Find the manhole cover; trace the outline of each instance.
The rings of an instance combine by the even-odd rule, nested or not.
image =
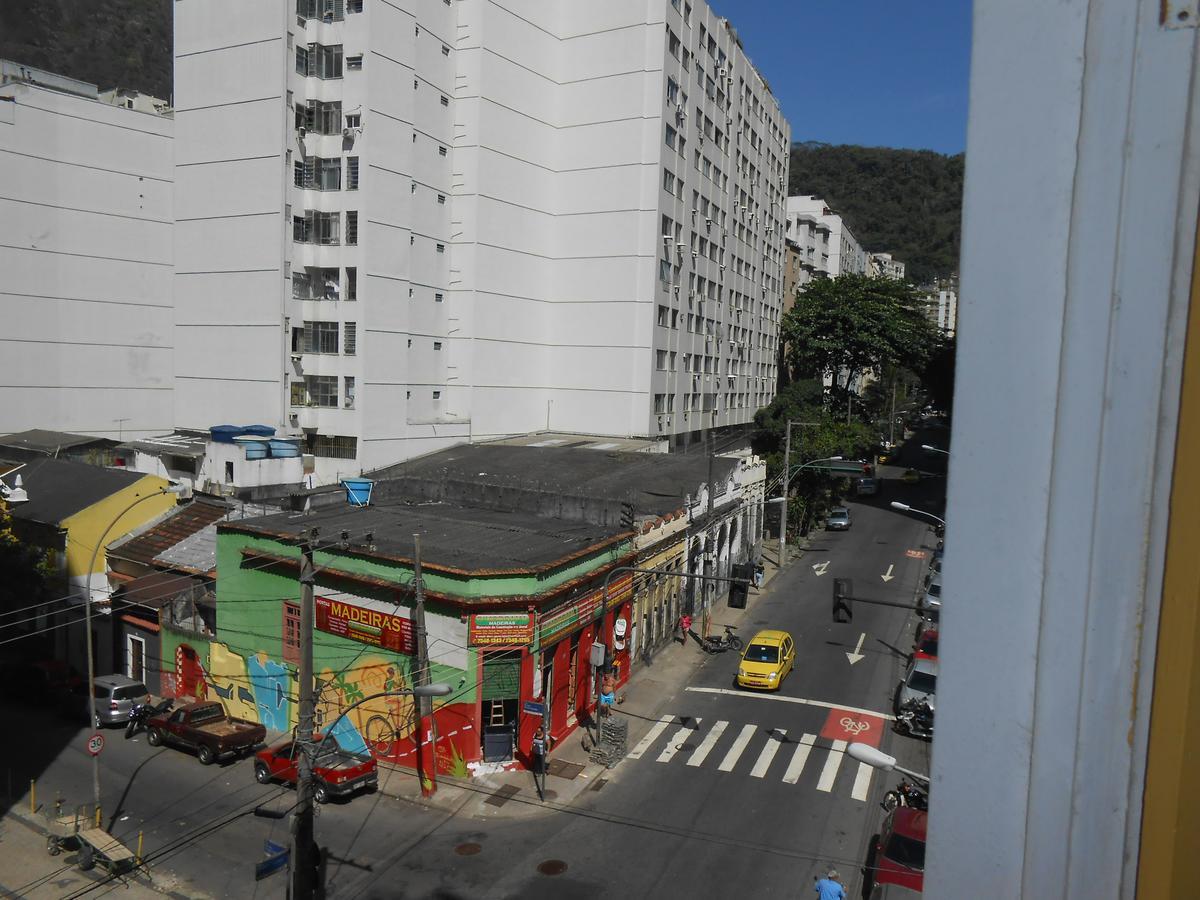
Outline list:
[[[537,870],[544,875],[557,875],[563,873],[568,867],[564,861],[560,860],[546,860],[537,866]]]
[[[479,843],[469,842],[458,844],[454,849],[455,853],[462,856],[468,856],[475,855],[481,852],[482,847]]]

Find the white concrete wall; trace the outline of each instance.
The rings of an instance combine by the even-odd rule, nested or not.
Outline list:
[[[829,278],[844,274],[864,274],[868,271],[867,254],[839,214],[826,212],[828,208],[824,199],[808,195],[799,195],[787,198],[788,217],[798,236],[802,231],[795,222],[796,216],[807,215],[813,216],[829,230],[828,241],[828,258],[826,268]]]
[[[172,119],[158,115],[122,109],[94,100],[16,82],[0,88],[0,346],[0,433],[45,428],[125,439],[170,430],[172,423],[173,336],[172,331]]]
[[[976,2],[974,11],[953,454],[950,463],[944,591],[950,597],[941,624],[938,704],[925,893],[931,897],[1134,898],[1142,824],[1142,796],[1183,352],[1200,200],[1200,113],[1195,27],[1164,28],[1156,0],[1127,3],[1081,0],[1053,3]]]

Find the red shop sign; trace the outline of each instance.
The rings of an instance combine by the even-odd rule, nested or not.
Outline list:
[[[315,626],[317,630],[396,652],[411,655],[415,653],[415,634],[412,622],[408,618],[323,597],[315,597]]]

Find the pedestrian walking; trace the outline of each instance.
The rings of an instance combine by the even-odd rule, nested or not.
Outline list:
[[[818,900],[846,900],[847,894],[844,887],[841,883],[839,874],[836,869],[830,869],[824,878],[816,878],[814,889],[818,896]]]
[[[691,631],[693,621],[691,615],[685,613],[680,617],[679,624],[681,634],[680,639],[681,645],[686,645],[687,639]]]
[[[531,745],[531,760],[537,789],[540,798],[544,799],[546,740],[545,729],[539,725],[534,734]]]

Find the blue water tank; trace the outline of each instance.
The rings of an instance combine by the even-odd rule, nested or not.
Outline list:
[[[276,434],[276,428],[260,424],[241,426],[240,433],[246,435],[251,435],[270,438]]]
[[[214,442],[223,443],[234,443],[233,438],[243,432],[239,426],[229,425],[218,425],[210,428],[210,437]]]
[[[353,506],[365,507],[370,503],[373,481],[368,479],[343,479],[341,483],[345,487],[347,494],[347,502]]]

